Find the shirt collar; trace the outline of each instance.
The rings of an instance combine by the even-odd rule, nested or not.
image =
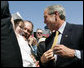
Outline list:
[[[66,25],[66,20],[58,30],[62,35],[64,30],[64,29]]]

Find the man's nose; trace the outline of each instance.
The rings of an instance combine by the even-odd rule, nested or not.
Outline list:
[[[24,30],[24,35],[27,35],[27,30]]]
[[[46,24],[46,20],[44,20],[45,25]]]
[[[23,31],[27,33],[27,30],[25,30]]]
[[[47,19],[44,19],[44,23],[47,24]]]

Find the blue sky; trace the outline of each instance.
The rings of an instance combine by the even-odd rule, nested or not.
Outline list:
[[[10,13],[12,14],[17,12],[18,11],[21,15],[24,20],[29,20],[33,22],[34,26],[34,30],[35,32],[37,28],[45,29],[44,28],[45,24],[44,23],[44,16],[43,18],[44,14],[43,16],[44,10],[47,6],[49,6],[55,4],[59,4],[63,6],[64,6],[66,13],[66,21],[70,23],[79,24],[83,24],[83,1],[9,1],[9,5]]]

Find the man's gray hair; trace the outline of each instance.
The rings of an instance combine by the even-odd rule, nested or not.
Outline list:
[[[43,30],[39,28],[37,28],[36,33],[38,30],[42,30],[43,33]]]
[[[50,15],[55,13],[55,11],[59,11],[58,12],[60,16],[60,19],[63,20],[65,20],[65,10],[63,6],[59,5],[51,5],[53,6],[48,6],[48,14],[50,14]]]

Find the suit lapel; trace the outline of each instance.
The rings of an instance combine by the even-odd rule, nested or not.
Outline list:
[[[63,33],[60,44],[62,44],[66,46],[68,45],[68,47],[69,47],[71,43],[70,39],[71,41],[71,37],[72,33],[71,35],[72,29],[70,28],[72,28],[69,23],[66,23],[65,29],[64,29]]]
[[[50,35],[46,40],[46,44],[45,42],[46,46],[46,50],[49,50],[50,49],[52,45],[54,40],[55,32],[52,34],[51,33],[51,37]]]

